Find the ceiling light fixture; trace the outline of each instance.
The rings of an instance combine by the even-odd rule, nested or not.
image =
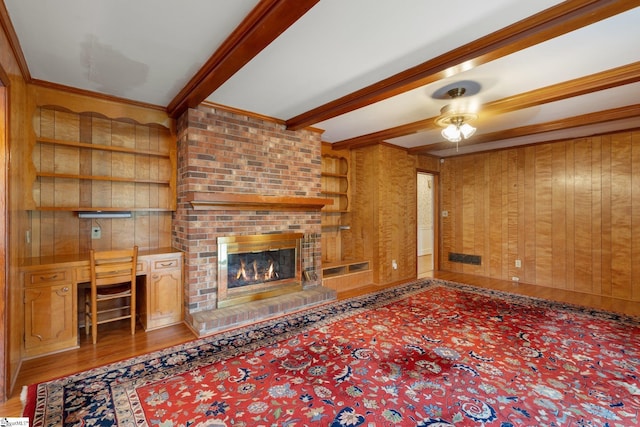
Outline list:
[[[458,148],[458,142],[462,140],[470,137],[476,132],[476,128],[471,125],[467,122],[477,119],[477,114],[462,109],[460,105],[448,104],[441,109],[441,114],[436,120],[436,124],[444,128],[441,133],[446,140],[456,143],[456,151]],[[463,96],[466,90],[463,88],[453,88],[446,93],[453,99]]]

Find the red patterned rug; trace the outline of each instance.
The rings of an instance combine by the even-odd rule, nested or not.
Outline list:
[[[638,319],[435,280],[422,280],[367,296],[341,301],[110,365],[29,387],[26,415],[32,419],[34,426],[156,426],[160,427],[197,426],[467,426],[631,426],[640,424],[640,323]]]

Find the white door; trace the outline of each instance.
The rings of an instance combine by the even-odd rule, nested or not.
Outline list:
[[[433,270],[434,256],[434,180],[433,174],[419,172],[417,176],[417,207],[418,205],[417,218],[418,222],[417,227],[417,245],[418,267],[418,276],[426,272]]]

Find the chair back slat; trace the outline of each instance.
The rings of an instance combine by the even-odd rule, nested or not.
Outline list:
[[[97,251],[91,250],[91,281],[97,286],[106,286],[131,281],[135,283],[135,279],[137,264],[137,246],[132,249],[128,250]]]

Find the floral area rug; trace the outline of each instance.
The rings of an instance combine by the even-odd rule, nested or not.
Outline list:
[[[631,426],[640,424],[640,321],[631,318],[437,280],[421,280],[371,295],[338,302],[203,339],[30,387],[26,416],[31,417],[34,426],[268,426],[544,426]]]

